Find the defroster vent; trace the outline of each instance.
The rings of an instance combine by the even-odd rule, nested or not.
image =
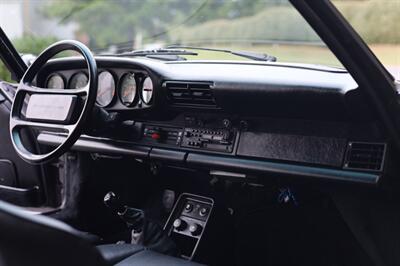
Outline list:
[[[344,166],[344,168],[355,169],[360,170],[379,171],[383,170],[384,159],[386,150],[386,143],[378,143],[356,142],[349,142],[346,156]]]

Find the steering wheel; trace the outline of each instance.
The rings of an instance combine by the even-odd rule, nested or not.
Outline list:
[[[9,125],[12,143],[17,153],[21,158],[29,163],[34,164],[44,163],[57,158],[69,150],[80,136],[91,113],[96,100],[97,88],[97,64],[90,50],[83,44],[77,41],[71,40],[65,40],[53,44],[44,50],[37,58],[27,70],[21,80],[16,91],[10,115]],[[72,89],[55,89],[39,88],[32,85],[32,81],[44,65],[53,57],[57,54],[67,50],[72,50],[77,52],[82,55],[87,65],[88,77],[88,84],[82,88]],[[21,131],[25,128],[37,128],[46,130],[59,131],[66,133],[66,137],[62,143],[48,153],[42,154],[36,154],[28,150],[23,143]]]

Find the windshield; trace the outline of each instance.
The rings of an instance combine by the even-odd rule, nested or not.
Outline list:
[[[182,45],[264,53],[277,57],[279,62],[287,62],[321,64],[331,66],[342,66],[335,57],[287,0],[117,0],[110,1],[94,0],[2,0],[0,4],[0,25],[16,46],[19,52],[36,54],[52,42],[62,39],[75,39],[87,44],[94,53],[118,53],[140,49],[153,49],[175,44]],[[198,56],[184,56],[190,60],[250,60],[245,58],[226,53],[207,51],[197,51]]]
[[[281,62],[306,63],[342,67],[340,63],[301,16],[287,0],[119,0],[39,0],[2,0],[0,4],[0,25],[13,42],[19,52],[37,54],[54,41],[64,39],[76,39],[88,45],[93,52],[98,54],[105,53],[109,54],[126,52],[141,49],[155,49],[172,45],[203,47],[262,53],[276,57]],[[381,59],[384,64],[397,67],[399,63],[394,61],[390,51],[398,48],[398,44],[388,37],[377,41],[373,38],[366,38],[371,44],[373,50],[382,55]],[[369,21],[368,13],[358,13],[358,3],[371,2],[380,3],[385,0],[334,1],[348,14],[356,14],[352,20],[361,25]],[[189,60],[252,60],[234,54],[202,50],[195,56],[182,56]],[[389,24],[392,29],[381,27],[396,36],[400,33],[394,29],[396,24]],[[367,27],[380,28],[369,22]],[[371,12],[375,10],[372,4],[367,11]],[[374,33],[366,31],[367,37]]]

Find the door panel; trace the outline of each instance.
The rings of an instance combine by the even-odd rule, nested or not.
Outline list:
[[[9,119],[11,104],[11,102],[7,99],[12,98],[15,87],[9,85],[0,81],[0,110],[0,200],[4,200],[16,204],[23,206],[33,207],[41,205],[44,201],[43,184],[42,185],[43,170],[41,166],[37,166],[31,165],[22,160],[15,152],[11,142],[9,130]],[[36,143],[33,142],[29,132],[27,132],[25,137],[27,140],[31,139],[29,143],[33,148]],[[8,93],[7,97],[4,93]]]

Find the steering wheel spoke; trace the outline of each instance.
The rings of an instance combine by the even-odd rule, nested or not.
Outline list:
[[[27,127],[33,128],[37,128],[54,130],[61,131],[69,133],[76,127],[76,124],[70,124],[66,125],[62,124],[50,123],[31,121],[14,118],[10,122],[10,126],[12,130],[15,129]]]

